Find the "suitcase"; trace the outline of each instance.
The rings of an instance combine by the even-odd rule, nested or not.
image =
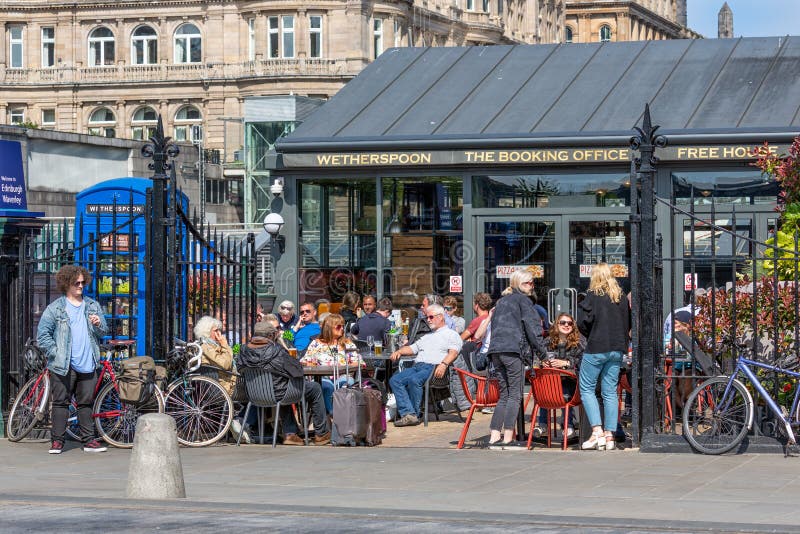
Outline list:
[[[385,431],[385,412],[381,392],[374,389],[363,389],[363,394],[366,400],[367,422],[365,440],[367,446],[373,446],[380,445]]]
[[[363,389],[356,387],[341,387],[333,392],[333,422],[331,432],[331,443],[335,446],[355,446],[365,441],[367,436],[368,416],[367,398]]]

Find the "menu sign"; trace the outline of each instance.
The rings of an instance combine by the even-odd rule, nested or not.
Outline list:
[[[496,278],[501,279],[506,279],[510,278],[513,272],[520,270],[526,270],[532,273],[534,278],[544,278],[544,265],[498,265],[496,268]]]

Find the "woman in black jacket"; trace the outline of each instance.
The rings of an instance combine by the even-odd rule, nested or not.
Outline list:
[[[589,422],[593,429],[592,437],[582,444],[582,449],[610,450],[615,448],[614,433],[618,423],[618,406],[617,389],[620,367],[623,356],[628,347],[630,324],[630,310],[628,300],[611,272],[609,265],[604,262],[594,265],[591,274],[590,284],[586,297],[579,305],[579,329],[587,339],[587,344],[581,363],[579,378],[579,387],[584,408]],[[602,420],[595,391],[598,381],[600,382],[604,408]]]
[[[500,394],[490,425],[489,445],[491,449],[499,448],[503,450],[522,448],[526,446],[513,441],[514,429],[519,411],[523,392],[524,368],[527,362],[523,361],[522,348],[527,346],[541,355],[545,353],[543,344],[541,320],[529,297],[533,289],[533,274],[525,269],[513,272],[510,281],[510,293],[500,299],[497,303],[491,321],[491,341],[488,353],[494,364],[496,374],[499,378]]]

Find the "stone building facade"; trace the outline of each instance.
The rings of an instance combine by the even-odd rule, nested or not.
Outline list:
[[[0,16],[5,34],[0,46],[0,121],[34,123],[43,128],[121,138],[146,139],[160,113],[167,133],[178,140],[199,141],[202,137],[205,147],[222,148],[225,143],[225,118],[242,117],[242,100],[249,96],[292,94],[329,98],[385,49],[400,46],[436,46],[555,42],[563,32],[564,0],[393,0],[348,2],[333,0],[315,2],[262,0],[232,2],[228,0],[117,1],[101,0],[8,0]],[[227,144],[239,148],[234,139]]]
[[[686,0],[622,0],[618,1],[598,0],[566,0],[566,13],[564,42],[592,42],[653,40],[687,38],[697,38],[701,36],[686,27]]]

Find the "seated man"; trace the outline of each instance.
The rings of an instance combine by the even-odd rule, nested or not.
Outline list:
[[[304,302],[300,307],[300,319],[292,326],[294,345],[298,351],[305,351],[313,337],[317,336],[321,333],[321,329],[320,325],[317,321],[317,311],[313,304],[309,302]]]
[[[310,409],[316,435],[314,439],[314,445],[324,445],[330,442],[330,434],[321,387],[318,383],[305,380],[302,367],[298,360],[289,355],[278,339],[279,331],[274,322],[266,322],[255,323],[254,335],[250,342],[243,346],[237,356],[237,367],[242,368],[264,368],[273,375],[276,398],[283,399],[290,379],[303,384],[305,400]],[[304,445],[304,440],[298,436],[298,430],[293,411],[287,407],[281,410],[281,422],[285,436],[283,442],[287,445]]]
[[[432,372],[437,379],[443,377],[448,366],[455,361],[462,346],[462,340],[456,332],[445,325],[445,311],[442,306],[434,304],[426,307],[426,319],[432,331],[410,345],[404,346],[391,354],[391,359],[396,362],[402,355],[416,355],[414,366],[392,376],[390,385],[397,403],[398,414],[395,427],[419,425],[418,412],[423,395],[423,387]]]
[[[370,336],[385,343],[385,338],[390,329],[391,325],[387,318],[391,311],[391,306],[387,310],[383,304],[378,306],[377,311],[375,311],[375,297],[368,295],[363,298],[363,306],[366,313],[351,327],[351,333],[359,339],[364,341]]]

